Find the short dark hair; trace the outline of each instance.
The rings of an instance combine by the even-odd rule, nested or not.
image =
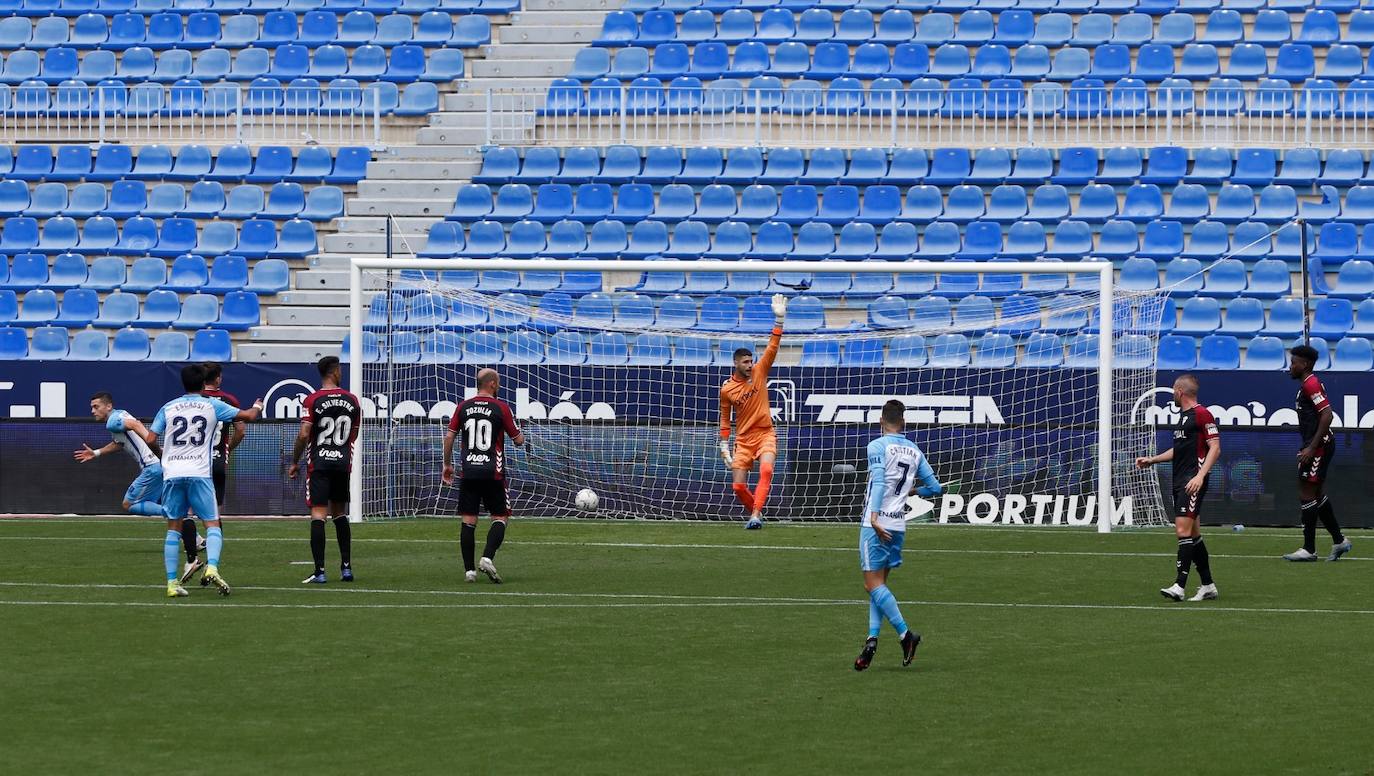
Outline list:
[[[318,371],[321,377],[326,377],[332,373],[340,364],[340,358],[335,356],[329,355],[322,358],[318,361],[317,366]]]
[[[223,368],[219,362],[208,361],[202,363],[204,374],[204,379],[206,383],[213,382],[222,376]]]
[[[113,397],[109,392],[101,391],[94,394],[89,398],[93,401],[98,400],[113,405]]]
[[[1192,373],[1186,373],[1176,378],[1175,383],[1177,385],[1182,384],[1187,394],[1194,397],[1198,396],[1199,386],[1199,381]]]
[[[734,350],[732,357],[733,361],[745,356],[753,356],[753,351],[749,348],[742,347]]]
[[[205,379],[205,369],[203,365],[199,364],[189,364],[181,369],[181,378],[184,390],[190,393],[198,392],[204,389]]]
[[[881,419],[884,424],[894,427],[904,427],[905,423],[905,406],[903,402],[897,399],[893,399],[888,401],[883,405],[881,413]]]
[[[1293,357],[1299,357],[1305,359],[1313,364],[1317,362],[1319,358],[1319,352],[1313,347],[1306,344],[1301,344],[1292,348],[1290,352]]]

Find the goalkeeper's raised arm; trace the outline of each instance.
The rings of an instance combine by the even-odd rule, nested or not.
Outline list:
[[[786,299],[779,293],[771,299],[775,323],[765,350],[756,363],[752,349],[739,347],[733,354],[734,371],[720,390],[720,452],[727,465],[732,469],[732,489],[750,514],[746,528],[762,527],[761,511],[770,488],[777,447],[768,399],[768,377],[780,345],[786,311]],[[756,459],[759,463],[760,477],[755,491],[751,494],[747,486],[747,477]],[[733,414],[735,448],[732,455],[729,442]]]

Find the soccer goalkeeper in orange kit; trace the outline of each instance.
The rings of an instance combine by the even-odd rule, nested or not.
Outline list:
[[[781,294],[773,295],[772,305],[775,321],[768,343],[758,362],[749,348],[738,348],[733,354],[734,373],[720,388],[720,452],[726,464],[731,467],[733,480],[732,489],[750,515],[745,527],[749,529],[763,528],[762,511],[769,492],[777,453],[777,441],[771,418],[767,386],[770,369],[778,353],[786,309],[786,300]],[[756,459],[759,464],[759,480],[753,494],[748,490],[747,477]],[[730,444],[732,408],[734,413],[735,447],[732,455]]]

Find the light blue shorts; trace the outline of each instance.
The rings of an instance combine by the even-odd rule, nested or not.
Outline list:
[[[160,504],[164,488],[162,467],[156,462],[145,467],[127,489],[123,499],[131,504],[143,501],[151,501]]]
[[[902,551],[905,535],[905,531],[890,531],[891,540],[887,542],[882,541],[875,530],[867,526],[861,526],[859,546],[861,560],[861,570],[866,571],[877,571],[899,567],[902,563]]]
[[[165,513],[169,519],[177,519],[186,517],[190,509],[201,519],[205,521],[218,520],[217,501],[212,478],[183,477],[170,479],[165,481],[162,501]]]

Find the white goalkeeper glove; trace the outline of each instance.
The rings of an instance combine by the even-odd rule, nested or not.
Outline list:
[[[786,309],[787,305],[785,296],[782,294],[774,294],[771,303],[773,313],[777,324],[781,324],[785,319]]]
[[[719,444],[719,449],[722,457],[727,466],[731,464],[733,457],[731,453],[729,443],[725,440],[721,440]]]

